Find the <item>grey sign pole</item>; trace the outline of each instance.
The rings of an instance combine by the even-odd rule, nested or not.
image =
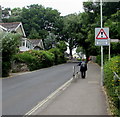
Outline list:
[[[111,42],[109,45],[109,61],[111,57],[110,52],[111,44],[110,46]]]
[[[101,44],[101,86],[103,86],[103,81],[104,79],[103,76],[104,78],[103,74],[104,76],[103,71],[103,46]],[[102,24],[102,0],[100,2],[100,8],[101,20],[101,29],[103,27]]]

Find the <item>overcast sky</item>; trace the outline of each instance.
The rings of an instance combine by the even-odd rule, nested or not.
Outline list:
[[[71,13],[76,13],[83,12],[83,0],[0,0],[0,5],[3,7],[8,8],[6,7],[12,8],[19,7],[21,8],[25,6],[28,6],[32,4],[40,4],[44,6],[45,7],[52,7],[53,9],[57,9],[63,16]]]

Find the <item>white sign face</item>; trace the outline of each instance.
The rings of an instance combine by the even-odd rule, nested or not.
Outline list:
[[[109,46],[110,45],[109,32],[109,28],[95,28],[95,45],[98,46]]]

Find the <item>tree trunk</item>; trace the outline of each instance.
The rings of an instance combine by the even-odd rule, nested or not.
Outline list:
[[[89,53],[86,49],[86,61],[88,62],[89,57]]]
[[[70,53],[70,59],[72,59],[73,58],[72,53],[72,47],[69,47]]]

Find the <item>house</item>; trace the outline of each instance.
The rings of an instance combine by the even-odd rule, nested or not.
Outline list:
[[[33,46],[30,40],[26,38],[21,38],[21,42],[19,47],[20,51],[20,52],[29,51],[27,50],[32,50],[33,48]]]
[[[37,50],[43,50],[44,48],[43,44],[42,39],[32,39],[22,38],[21,41],[21,43],[19,48],[21,52],[27,51],[30,50],[34,50],[32,49]]]
[[[0,23],[0,27],[1,25],[0,29],[1,29],[4,31],[13,33],[11,32],[15,32],[21,35],[23,36],[21,37],[26,37],[25,32],[23,28],[23,26],[21,22],[13,22],[11,23]],[[4,27],[5,30],[3,30]]]
[[[35,50],[41,50],[42,49],[43,51],[44,48],[42,39],[30,39],[31,42],[33,46],[34,51]]]
[[[0,20],[2,21],[1,19],[7,19],[11,16],[11,9],[9,8],[5,8],[0,5],[0,18],[1,18]]]
[[[31,40],[26,38],[26,36],[23,26],[21,22],[13,22],[11,23],[0,23],[0,32],[4,32],[17,33],[21,35],[22,35],[21,42],[19,48],[21,52],[26,51],[33,49],[39,50],[38,49],[40,50],[41,48],[44,49],[42,40],[41,39],[33,40],[35,39]]]
[[[5,32],[8,30],[1,25],[0,26],[0,32],[6,31]]]

